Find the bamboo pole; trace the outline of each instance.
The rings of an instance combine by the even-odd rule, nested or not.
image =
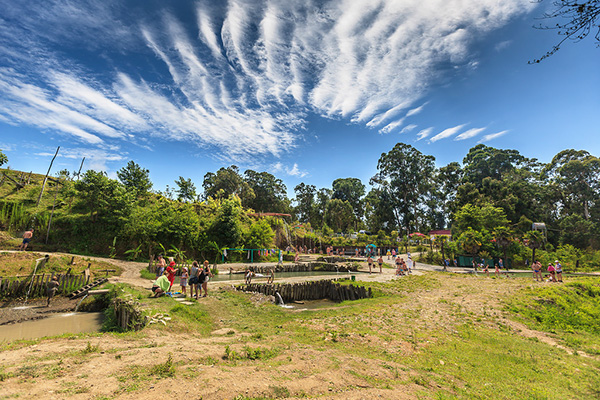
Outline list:
[[[50,165],[43,181],[42,187],[36,205],[36,207],[39,206],[44,190],[47,179],[51,169],[53,163],[60,149],[60,147],[59,145],[54,156],[51,161]]]

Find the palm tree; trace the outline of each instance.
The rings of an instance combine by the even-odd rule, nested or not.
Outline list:
[[[494,239],[497,245],[501,247],[503,251],[504,262],[507,269],[508,267],[507,250],[509,246],[513,240],[513,232],[509,228],[500,226],[496,228],[493,233]]]
[[[532,230],[526,233],[524,237],[525,242],[528,247],[532,249],[532,263],[536,262],[535,261],[535,253],[536,249],[541,247],[544,243],[545,239],[544,235],[539,231]]]

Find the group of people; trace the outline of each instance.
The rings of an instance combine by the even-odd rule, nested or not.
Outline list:
[[[209,266],[209,262],[205,260],[201,267],[197,261],[193,261],[190,271],[186,266],[181,269],[180,281],[181,291],[187,297],[187,287],[190,286],[190,297],[198,299],[203,290],[205,294],[200,297],[207,297],[208,291],[208,281],[213,276]],[[159,255],[157,260],[156,269],[156,279],[153,284],[152,291],[155,297],[163,296],[167,293],[171,292],[175,279],[177,273],[176,264],[173,258],[169,258],[168,266],[162,255]]]
[[[395,260],[396,268],[396,275],[399,276],[407,275],[412,273],[412,269],[416,266],[416,261],[415,263],[409,255],[406,261],[401,257],[397,257]]]
[[[561,263],[557,260],[555,260],[554,264],[550,263],[548,264],[547,269],[548,275],[542,278],[542,269],[543,267],[540,261],[532,262],[532,269],[533,279],[537,281],[559,282],[563,283],[563,269]]]

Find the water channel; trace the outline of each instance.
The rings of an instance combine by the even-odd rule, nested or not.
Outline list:
[[[298,277],[328,276],[337,275],[341,277],[347,277],[352,274],[356,275],[357,272],[348,273],[350,272],[320,271],[304,271],[302,272],[283,272],[275,273],[275,280]],[[236,273],[230,274],[226,272],[221,272],[217,275],[214,275],[210,280],[216,282],[229,281],[243,281],[245,277],[243,273]],[[253,282],[260,282],[266,280],[269,274],[257,274],[252,279]]]
[[[67,333],[85,333],[98,332],[101,328],[103,320],[103,313],[99,312],[85,313],[72,313],[62,313],[41,319],[0,326],[0,341],[6,341],[30,339],[34,339],[49,336],[61,335]]]

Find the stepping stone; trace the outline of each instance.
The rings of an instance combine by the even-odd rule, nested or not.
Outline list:
[[[181,301],[180,304],[188,305],[192,305],[195,303],[188,301]]]

